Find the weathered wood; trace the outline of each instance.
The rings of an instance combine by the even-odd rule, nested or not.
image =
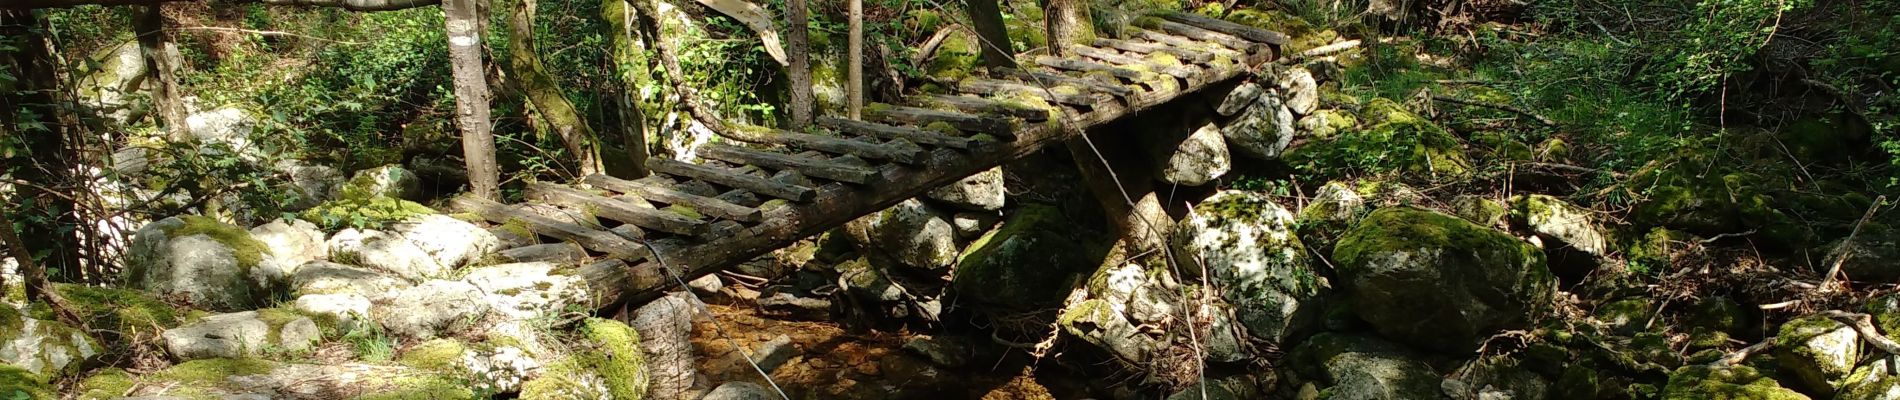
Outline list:
[[[1041,82],[1057,84],[1064,84],[1079,87],[1098,92],[1106,93],[1118,97],[1125,97],[1135,94],[1134,90],[1124,86],[1091,79],[1073,77],[1055,73],[1036,71],[1027,71],[1015,69],[1001,69],[992,71],[999,75],[1021,80],[1027,82]]]
[[[647,229],[683,235],[694,236],[702,235],[706,230],[706,222],[674,213],[647,208],[637,207],[633,204],[590,193],[583,192],[574,188],[542,182],[529,182],[528,187],[528,197],[539,199],[554,204],[587,210],[598,216],[620,221]]]
[[[1289,41],[1289,37],[1283,33],[1195,14],[1183,12],[1170,12],[1162,15],[1163,18],[1208,30],[1228,34],[1256,42],[1274,45],[1284,45]]]
[[[1186,48],[1166,46],[1161,43],[1103,38],[1098,38],[1092,42],[1096,46],[1118,49],[1125,51],[1145,54],[1160,53],[1167,54],[1183,61],[1198,64],[1206,64],[1214,58],[1211,53]]]
[[[921,151],[913,148],[866,142],[848,138],[823,136],[749,125],[733,124],[732,127],[735,132],[745,132],[733,137],[741,140],[754,143],[784,145],[802,149],[816,150],[834,154],[851,155],[869,159],[889,160],[906,164],[916,164],[920,159]]]
[[[499,172],[490,115],[489,90],[484,75],[485,68],[482,54],[481,23],[483,18],[478,9],[483,4],[472,0],[450,0],[442,4],[446,27],[452,82],[456,104],[456,125],[461,131],[461,143],[467,168],[471,193],[486,199],[500,199]]]
[[[461,211],[474,213],[489,221],[500,224],[519,223],[524,224],[528,230],[540,235],[571,241],[591,250],[607,254],[615,258],[628,259],[642,258],[651,253],[639,245],[608,231],[586,227],[520,211],[493,201],[466,195],[457,197],[451,200],[451,207]]]
[[[583,178],[583,182],[596,187],[640,196],[649,200],[688,207],[702,214],[722,218],[744,222],[758,222],[760,217],[760,211],[754,208],[742,206],[714,198],[696,195],[669,188],[597,174]]]
[[[792,170],[808,176],[858,184],[868,183],[876,172],[869,168],[838,164],[819,159],[782,154],[743,148],[714,143],[702,146],[698,151],[701,156],[712,159],[782,170]]]
[[[1004,118],[967,114],[958,112],[911,107],[882,104],[876,104],[865,109],[865,118],[872,121],[923,126],[939,122],[947,123],[963,132],[986,133],[1002,136],[1011,134],[1014,124]]]
[[[1144,79],[1144,74],[1137,71],[1084,60],[1045,56],[1037,56],[1034,60],[1037,64],[1053,68],[1084,72],[1103,72],[1119,78],[1138,83]]]
[[[1032,84],[995,80],[984,78],[968,78],[958,83],[957,89],[961,92],[985,96],[1017,94],[1026,94],[1051,102],[1066,104],[1088,106],[1104,100],[1106,96],[1100,97],[1092,96],[1074,87],[1052,85],[1048,89]]]
[[[1183,37],[1152,30],[1141,30],[1136,34],[1142,38],[1177,48],[1209,52],[1213,56],[1226,55],[1230,57],[1237,57],[1241,55],[1239,51],[1212,43],[1202,42]]]
[[[649,160],[648,166],[656,172],[701,180],[783,199],[802,202],[811,200],[815,193],[813,188],[781,183],[757,177],[733,173],[710,167],[686,163],[670,159],[654,158]]]
[[[1146,60],[1139,58],[1126,55],[1116,51],[1091,46],[1075,45],[1067,45],[1064,49],[1074,54],[1103,61],[1114,64],[1118,64],[1126,66],[1131,65],[1141,65],[1146,64]]]
[[[574,263],[586,259],[586,253],[584,249],[575,243],[562,243],[554,243],[538,244],[507,249],[497,252],[496,258],[503,262],[517,263],[526,262],[547,262],[559,264]]]
[[[1226,47],[1246,53],[1256,53],[1264,44],[1253,42],[1231,35],[1171,21],[1159,19],[1142,19],[1137,22],[1145,27],[1156,29],[1169,33],[1200,41],[1216,43]]]
[[[923,106],[945,107],[952,108],[963,112],[977,114],[1002,114],[1024,119],[1031,122],[1037,122],[1046,121],[1049,117],[1048,110],[981,97],[967,96],[955,96],[931,94],[926,94],[911,97]]]
[[[818,118],[818,124],[827,128],[857,134],[896,140],[903,140],[918,144],[959,149],[967,149],[973,147],[977,141],[972,139],[947,135],[931,131],[909,127],[896,126],[826,116]]]

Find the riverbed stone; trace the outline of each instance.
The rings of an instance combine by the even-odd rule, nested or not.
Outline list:
[[[1301,115],[1307,115],[1313,113],[1319,105],[1319,90],[1317,81],[1311,72],[1304,68],[1296,67],[1286,70],[1278,81],[1278,85],[1286,96],[1285,105],[1294,113]]]
[[[1400,345],[1372,337],[1328,332],[1315,335],[1298,346],[1290,355],[1297,368],[1307,369],[1321,378],[1326,387],[1321,392],[1330,394],[1329,400],[1371,400],[1442,399],[1440,376],[1417,354]]]
[[[94,340],[80,330],[57,321],[35,319],[10,305],[0,305],[0,363],[20,369],[27,373],[46,378],[59,378],[76,371],[80,365],[100,354],[102,350]]]
[[[228,311],[252,309],[266,305],[272,296],[269,290],[271,275],[281,274],[283,269],[269,247],[245,230],[204,216],[179,216],[153,222],[139,229],[129,246],[124,274],[128,286],[162,295],[179,296],[194,305],[211,310]]]
[[[569,274],[562,271],[555,264],[543,262],[531,262],[496,265],[476,268],[469,271],[462,279],[482,292],[489,306],[502,315],[517,319],[531,319],[563,312],[568,305],[587,304],[587,284],[581,276]]]
[[[470,323],[476,322],[488,315],[492,308],[480,289],[473,285],[462,281],[433,280],[400,290],[387,299],[376,303],[370,308],[370,317],[382,325],[386,331],[406,337],[421,339],[435,338],[445,331],[457,331],[468,328]]]
[[[1201,262],[1227,301],[1233,305],[1240,323],[1256,338],[1277,343],[1292,335],[1310,328],[1317,322],[1318,298],[1327,292],[1330,285],[1312,265],[1313,261],[1294,231],[1294,216],[1262,193],[1226,189],[1211,196],[1198,205],[1175,226],[1172,244],[1177,257]],[[1186,268],[1198,272],[1201,268]]]
[[[369,298],[355,294],[307,294],[297,298],[292,305],[292,309],[302,314],[311,316],[322,326],[334,327],[340,331],[347,332],[356,329],[362,321],[366,320],[372,303]]]
[[[1782,325],[1776,338],[1775,360],[1779,363],[1781,372],[1812,393],[1833,393],[1846,383],[1844,379],[1852,372],[1860,356],[1861,346],[1859,335],[1849,326],[1824,315],[1814,314],[1793,319]]]
[[[349,228],[339,232],[331,237],[328,243],[331,251],[330,260],[340,263],[362,266],[387,272],[407,279],[418,280],[442,276],[450,270],[427,250],[401,235],[377,230]]]
[[[232,358],[255,357],[276,352],[293,352],[307,350],[320,339],[319,327],[311,319],[286,310],[274,308],[208,316],[195,323],[167,330],[162,334],[168,351],[175,357],[182,359]]]
[[[1375,211],[1346,233],[1334,250],[1334,261],[1357,314],[1384,336],[1413,345],[1441,351],[1468,351],[1476,348],[1479,340],[1500,330],[1521,327],[1534,311],[1548,307],[1555,293],[1556,280],[1544,264],[1543,254],[1535,247],[1508,234],[1460,218],[1411,207],[1390,207]]]
[[[882,263],[888,261],[901,265],[930,270],[947,268],[955,262],[958,249],[954,229],[949,220],[950,215],[918,199],[909,199],[890,208],[849,222],[844,227],[851,241],[863,253]]]
[[[1186,186],[1201,186],[1221,177],[1231,169],[1232,165],[1231,157],[1217,125],[1210,123],[1196,130],[1185,139],[1168,154],[1161,158],[1161,179],[1166,182]]]
[[[250,229],[251,235],[270,249],[271,255],[277,259],[277,263],[267,263],[285,268],[274,271],[266,271],[274,282],[285,282],[294,274],[295,269],[309,262],[328,258],[329,251],[326,235],[312,223],[299,219],[279,219]]]
[[[433,259],[436,264],[449,269],[457,268],[480,259],[499,250],[501,245],[500,240],[486,230],[466,221],[442,214],[428,214],[413,217],[388,227],[389,232],[409,241]]]
[[[959,180],[957,182],[934,189],[926,194],[927,198],[961,209],[976,211],[994,211],[1002,208],[1006,202],[1007,192],[1004,186],[1004,174],[1001,166],[989,169]]]
[[[1661,398],[1667,400],[1740,399],[1757,400],[1809,400],[1807,396],[1781,386],[1779,382],[1746,365],[1728,366],[1690,365],[1681,368],[1670,374],[1666,386],[1662,389]]]
[[[1286,107],[1278,93],[1269,90],[1259,97],[1255,103],[1243,109],[1238,117],[1222,126],[1221,132],[1230,150],[1249,157],[1262,160],[1276,160],[1288,146],[1296,134],[1292,111]]]
[[[291,280],[291,286],[294,292],[301,295],[318,294],[349,294],[360,295],[373,300],[388,297],[396,290],[411,285],[408,281],[383,271],[324,261],[313,261],[298,268]]]

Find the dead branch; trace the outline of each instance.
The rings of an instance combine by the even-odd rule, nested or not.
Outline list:
[[[1732,366],[1740,363],[1751,355],[1772,349],[1775,345],[1777,337],[1769,337],[1755,344],[1727,354],[1707,365],[1721,367]]]
[[[1292,59],[1296,61],[1306,59],[1320,57],[1345,51],[1358,47],[1362,41],[1354,39],[1335,43],[1310,49],[1296,54]]]
[[[1838,247],[1840,254],[1834,261],[1818,287],[1822,290],[1828,290],[1843,264],[1851,254],[1851,247],[1855,238],[1865,225],[1877,212],[1886,201],[1886,196],[1882,195],[1877,197],[1873,203],[1858,222],[1850,233],[1841,243]]]
[[[1441,95],[1434,95],[1430,97],[1432,100],[1464,105],[1492,108],[1515,113],[1531,118],[1544,125],[1553,127],[1558,126],[1556,122],[1547,118],[1522,108],[1509,105],[1467,100]]]
[[[1868,343],[1881,350],[1894,355],[1900,355],[1900,342],[1896,342],[1879,332],[1873,324],[1871,315],[1863,313],[1851,313],[1838,310],[1821,311],[1821,314],[1851,327]]]

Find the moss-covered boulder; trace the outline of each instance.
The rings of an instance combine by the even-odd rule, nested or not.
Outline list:
[[[1296,123],[1296,129],[1303,135],[1316,139],[1325,139],[1333,137],[1343,131],[1353,128],[1357,123],[1356,118],[1351,114],[1343,111],[1330,109],[1315,110],[1312,114],[1300,118]]]
[[[1547,307],[1555,291],[1555,279],[1544,264],[1543,254],[1535,247],[1502,231],[1480,226],[1460,218],[1410,207],[1391,207],[1372,212],[1343,237],[1333,252],[1339,275],[1357,313],[1383,335],[1404,342],[1442,351],[1467,351],[1476,348],[1479,340],[1499,330],[1523,326],[1532,314]]]
[[[1666,167],[1650,167],[1639,171],[1628,180],[1643,185],[1637,188],[1644,194],[1631,212],[1631,219],[1641,225],[1674,229],[1705,236],[1751,232],[1768,240],[1760,242],[1778,248],[1799,248],[1814,242],[1813,234],[1807,225],[1783,211],[1771,196],[1776,180],[1762,174],[1743,172],[1706,171],[1702,166],[1720,162],[1709,160],[1710,155],[1690,154],[1669,160]]]
[[[408,349],[397,359],[399,364],[421,370],[436,372],[455,380],[467,382],[480,391],[492,393],[517,391],[530,373],[540,368],[539,362],[527,350],[504,337],[503,339],[471,344],[455,339],[435,339],[423,342]]]
[[[948,267],[956,261],[958,250],[954,228],[950,223],[951,214],[917,199],[910,199],[876,213],[845,223],[843,229],[861,254],[868,256],[881,265],[906,266],[927,270],[936,270]]]
[[[1505,203],[1489,198],[1473,195],[1460,195],[1451,200],[1448,211],[1452,214],[1483,226],[1494,227],[1504,226],[1506,219],[1510,214],[1510,210]]]
[[[1554,197],[1540,194],[1513,196],[1509,201],[1511,208],[1511,219],[1513,223],[1528,229],[1546,240],[1548,245],[1559,245],[1597,257],[1605,256],[1609,250],[1608,240],[1601,227],[1594,220],[1590,211]]]
[[[1665,400],[1809,400],[1807,396],[1781,386],[1775,379],[1765,376],[1752,367],[1744,366],[1721,367],[1705,365],[1690,365],[1671,373],[1660,397]]]
[[[378,197],[386,197],[405,200],[422,200],[421,177],[398,165],[387,165],[356,172],[340,189],[341,197],[347,199],[366,199]]]
[[[0,362],[44,378],[58,378],[75,371],[84,363],[102,353],[97,343],[82,331],[55,320],[42,320],[23,313],[9,305],[0,305]]]
[[[1291,110],[1285,105],[1281,95],[1268,88],[1252,99],[1238,103],[1238,116],[1222,125],[1220,132],[1231,152],[1261,160],[1272,160],[1280,158],[1297,134],[1294,126],[1295,118]]]
[[[1642,273],[1657,273],[1672,270],[1677,262],[1692,254],[1691,252],[1701,248],[1701,240],[1693,235],[1685,232],[1661,228],[1655,228],[1640,236],[1633,238],[1633,242],[1628,245],[1624,253],[1628,269],[1633,272]]]
[[[288,363],[256,359],[204,359],[184,362],[134,379],[142,384],[133,386],[129,395],[195,399],[244,398],[409,399],[459,399],[486,398],[463,381],[433,372],[400,366],[347,363],[327,365]],[[99,382],[104,388],[117,382]]]
[[[1289,362],[1303,374],[1320,378],[1322,387],[1319,398],[1338,399],[1396,400],[1405,399],[1440,399],[1444,397],[1440,388],[1442,379],[1420,355],[1400,345],[1372,337],[1328,332],[1315,335],[1299,345],[1289,355]]]
[[[80,381],[74,391],[77,398],[87,400],[100,400],[119,399],[138,385],[133,375],[120,368],[103,368],[94,371],[87,377]],[[6,394],[0,392],[0,397]]]
[[[10,364],[0,365],[0,397],[11,399],[51,399],[56,398],[52,387],[44,377],[21,368]]]
[[[148,224],[135,233],[128,250],[124,275],[128,286],[166,296],[178,296],[199,307],[221,311],[232,311],[254,309],[268,304],[276,296],[268,289],[274,286],[272,276],[280,276],[288,269],[276,264],[278,260],[264,243],[254,238],[249,231],[202,216],[182,216],[169,218]]]
[[[369,317],[389,332],[401,336],[420,339],[436,338],[444,333],[472,328],[481,323],[494,312],[493,305],[478,287],[464,281],[430,280],[415,286],[401,289],[383,299],[374,302],[369,311]]]
[[[1221,177],[1231,169],[1232,165],[1231,155],[1217,125],[1209,123],[1196,130],[1180,143],[1171,149],[1163,147],[1157,149],[1159,154],[1154,159],[1160,172],[1160,179],[1166,182],[1186,186],[1201,186]]]
[[[54,283],[55,288],[78,315],[100,334],[100,338],[113,348],[136,346],[156,340],[163,330],[177,326],[185,320],[177,311],[176,307],[158,300],[147,293],[134,290],[59,283]]]
[[[1827,245],[1826,262],[1840,261],[1840,270],[1847,276],[1857,281],[1891,283],[1900,282],[1900,265],[1896,265],[1892,260],[1900,260],[1900,229],[1896,229],[1884,224],[1870,223],[1863,227],[1860,235],[1855,236],[1853,241],[1839,240]]]
[[[1647,298],[1637,297],[1632,297],[1609,302],[1598,306],[1593,313],[1594,318],[1603,323],[1612,331],[1622,335],[1630,335],[1648,329],[1656,311],[1653,304]]]
[[[1846,383],[1834,399],[1840,400],[1891,400],[1900,397],[1900,358],[1893,355],[1883,355],[1857,368],[1845,379]]]
[[[1780,367],[1778,372],[1795,379],[1807,393],[1822,394],[1832,393],[1846,383],[1844,379],[1852,372],[1860,355],[1861,345],[1859,335],[1849,326],[1823,315],[1816,314],[1793,319],[1782,325],[1776,338],[1775,355]]]
[[[340,229],[346,227],[368,228],[379,227],[409,219],[413,217],[436,213],[433,209],[415,202],[384,196],[375,196],[362,198],[343,198],[322,203],[298,214],[299,218],[329,229]]]
[[[638,400],[646,395],[648,376],[638,333],[626,325],[617,321],[595,318],[590,318],[583,323],[584,343],[571,354],[543,368],[538,378],[523,383],[520,393],[522,399],[548,399],[603,398]]]
[[[1472,164],[1465,155],[1462,143],[1447,130],[1389,100],[1375,99],[1362,109],[1358,118],[1364,127],[1344,130],[1332,138],[1313,141],[1287,153],[1287,161],[1302,172],[1322,176],[1337,176],[1344,172],[1397,173],[1428,179],[1448,178],[1456,179],[1468,176],[1473,172]]]
[[[1319,308],[1318,300],[1330,287],[1293,230],[1294,220],[1292,214],[1263,194],[1243,191],[1228,190],[1217,193],[1203,201],[1176,225],[1172,241],[1175,256],[1198,261],[1202,268],[1187,268],[1183,271],[1206,271],[1227,302],[1235,307],[1236,317],[1255,338],[1278,343],[1317,324]]]
[[[208,316],[192,324],[166,330],[162,335],[171,354],[181,359],[234,358],[254,357],[275,354],[289,354],[308,350],[322,337],[319,327],[312,319],[285,309],[266,309]]]
[[[971,242],[959,256],[951,284],[960,304],[996,311],[1013,312],[1054,308],[1060,305],[1067,291],[1050,289],[1070,287],[1078,275],[1096,268],[1105,247],[1076,232],[1076,227],[1056,207],[1031,203],[1015,210],[1000,227]]]
[[[1327,183],[1315,192],[1314,199],[1298,212],[1296,228],[1302,242],[1320,249],[1330,248],[1337,238],[1352,226],[1370,210],[1365,199],[1349,183],[1337,181]]]

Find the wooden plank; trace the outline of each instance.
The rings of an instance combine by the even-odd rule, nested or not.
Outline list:
[[[783,199],[801,202],[810,201],[815,194],[815,190],[809,187],[784,184],[757,177],[738,174],[711,167],[691,164],[669,159],[655,157],[648,160],[648,167],[656,172],[688,178],[701,180]]]
[[[748,142],[785,145],[801,149],[816,150],[834,154],[846,154],[870,159],[889,160],[906,164],[915,164],[919,162],[922,153],[918,150],[909,148],[861,141],[848,138],[823,136],[756,126],[737,124],[732,124],[733,129],[746,132],[743,139]]]
[[[1040,122],[1048,120],[1049,116],[1048,110],[981,97],[969,96],[956,96],[933,94],[925,94],[909,97],[924,106],[945,107],[956,109],[963,112],[977,114],[1001,114],[1019,118],[1032,122]]]
[[[1162,19],[1141,19],[1136,22],[1148,28],[1159,29],[1168,33],[1204,42],[1212,42],[1229,48],[1247,53],[1255,53],[1265,45],[1253,42],[1231,35]]]
[[[1275,45],[1285,45],[1289,40],[1288,36],[1282,33],[1196,14],[1181,12],[1168,12],[1161,17],[1174,21],[1213,31],[1240,37],[1251,41]]]
[[[963,149],[973,147],[976,141],[972,139],[947,135],[940,133],[912,127],[895,126],[828,116],[822,116],[817,119],[818,124],[827,128],[863,135],[896,140],[905,140],[916,144]]]
[[[967,93],[988,96],[1022,93],[1056,103],[1087,106],[1092,105],[1104,99],[1089,95],[1074,87],[1064,86],[1056,86],[1047,90],[1031,84],[1005,81],[983,78],[966,78],[957,85],[958,90]]]
[[[701,156],[712,159],[782,170],[792,170],[808,176],[850,183],[861,184],[867,183],[876,175],[876,171],[870,168],[837,164],[827,160],[781,154],[714,143],[702,146],[698,151]]]
[[[1004,118],[967,114],[956,112],[876,103],[863,111],[864,119],[882,122],[923,126],[939,122],[947,123],[960,130],[970,132],[1013,136],[1013,123]]]
[[[627,259],[642,258],[650,254],[645,248],[616,234],[598,229],[590,228],[516,210],[496,202],[465,194],[451,200],[451,207],[462,211],[474,213],[489,221],[500,224],[523,223],[528,230],[537,234],[574,242],[591,250],[607,254],[617,258]]]
[[[993,73],[1027,82],[1042,82],[1064,84],[1079,87],[1093,91],[1105,93],[1119,97],[1125,97],[1135,94],[1135,90],[1119,85],[1090,79],[1073,77],[1055,73],[1036,71],[1028,71],[1006,68],[992,69]]]
[[[1120,67],[1132,69],[1142,67],[1181,79],[1191,79],[1199,75],[1199,71],[1184,65],[1172,65],[1166,66],[1148,62],[1148,60],[1127,56],[1114,51],[1087,46],[1070,45],[1066,48],[1076,54],[1097,59]]]
[[[1185,48],[1169,46],[1155,42],[1126,40],[1102,38],[1098,38],[1092,42],[1096,46],[1111,48],[1137,53],[1150,54],[1158,52],[1170,55],[1185,62],[1200,64],[1206,64],[1213,59],[1213,55],[1206,52]]]
[[[625,193],[638,195],[650,200],[689,207],[705,215],[744,222],[759,222],[761,213],[757,209],[738,205],[711,197],[700,196],[666,187],[625,180],[609,176],[596,174],[583,178],[583,182],[593,186]]]
[[[1227,55],[1235,61],[1239,61],[1237,57],[1241,56],[1239,51],[1211,43],[1195,41],[1191,39],[1151,30],[1142,30],[1137,34],[1142,38],[1178,48],[1186,49],[1207,50],[1216,55]]]
[[[1045,55],[1038,55],[1034,60],[1037,64],[1058,69],[1085,72],[1103,72],[1128,81],[1139,82],[1143,79],[1143,74],[1137,71],[1084,60],[1056,57]]]
[[[543,182],[528,182],[529,198],[539,199],[554,204],[583,209],[590,211],[597,216],[616,220],[651,230],[698,237],[706,232],[706,225],[705,221],[665,211],[639,207],[603,196],[585,192],[569,187]]]
[[[503,262],[515,263],[530,262],[547,262],[561,264],[580,262],[586,258],[586,252],[580,245],[564,242],[529,245],[502,250],[496,253],[496,257]]]

